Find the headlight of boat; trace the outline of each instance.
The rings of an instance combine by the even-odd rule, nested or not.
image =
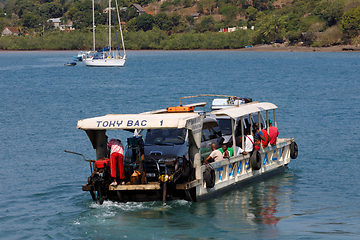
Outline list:
[[[172,174],[171,176],[167,175],[160,175],[159,178],[160,183],[161,182],[166,182],[174,180],[172,178]]]

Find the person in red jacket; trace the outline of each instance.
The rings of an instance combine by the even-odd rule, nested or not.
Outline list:
[[[269,132],[270,142],[269,140],[270,145],[275,145],[277,140],[277,138],[279,134],[278,128],[272,126],[272,123],[270,119],[268,123],[269,125]]]

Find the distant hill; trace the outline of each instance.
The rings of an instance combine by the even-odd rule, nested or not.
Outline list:
[[[360,45],[360,0],[170,0],[166,1],[146,0],[127,1],[119,0],[119,6],[124,7],[120,14],[124,29],[125,37],[130,41],[127,45],[134,49],[206,49],[239,48],[249,45],[282,43],[286,45],[319,47],[324,46],[332,46],[348,44],[353,45]],[[72,27],[76,29],[79,39],[71,37],[73,44],[66,48],[83,48],[92,44],[82,39],[85,33],[91,35],[92,27],[92,4],[90,0],[0,0],[0,4],[6,4],[0,7],[0,28],[7,27],[19,27],[22,35],[44,36],[58,29],[46,20],[53,18],[61,18],[62,24],[72,23]],[[107,23],[107,15],[102,11],[109,6],[107,0],[95,0],[95,23],[98,30]],[[127,8],[133,3],[137,3],[145,9],[146,13],[140,15],[134,8]],[[70,37],[63,34],[65,43]],[[38,44],[35,48],[42,48]],[[5,10],[7,14],[3,14]]]

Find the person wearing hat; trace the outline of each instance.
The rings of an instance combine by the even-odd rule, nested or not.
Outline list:
[[[117,166],[119,170],[119,175],[120,180],[125,180],[125,175],[123,163],[123,157],[124,153],[123,146],[120,140],[118,139],[111,139],[108,143],[108,155],[110,155],[110,170],[111,174],[110,174],[113,179],[113,181],[110,185],[114,186],[118,185],[116,180],[117,170]],[[126,182],[122,182],[123,185]]]
[[[270,142],[269,140],[270,145],[275,145],[277,140],[277,138],[279,134],[278,128],[277,128],[273,126],[272,127],[272,123],[270,119],[268,122],[269,127],[268,134],[269,132]]]

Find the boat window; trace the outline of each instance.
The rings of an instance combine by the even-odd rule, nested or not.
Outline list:
[[[221,131],[223,135],[231,135],[232,133],[231,124],[231,120],[230,118],[228,119],[217,119],[218,124]]]
[[[202,141],[206,141],[210,140],[215,139],[222,136],[221,131],[216,121],[212,122],[208,122],[204,123],[202,131]]]
[[[235,135],[240,137],[241,133],[240,117],[236,124],[236,128]],[[251,126],[251,122],[249,120],[248,115],[247,115],[243,117],[244,125],[244,131],[247,127]],[[251,119],[252,123],[258,123],[258,117],[257,112],[256,114],[252,114]],[[262,125],[266,127],[264,118],[261,113],[260,116],[260,120]]]
[[[146,130],[145,143],[145,145],[180,145],[184,143],[185,142],[186,132],[187,132],[185,128],[181,128],[183,129],[150,129]]]
[[[209,129],[203,129],[202,132],[202,137],[203,141],[207,141],[210,140],[210,134],[211,136]]]
[[[250,126],[252,124],[250,123],[248,118],[244,118],[244,123],[245,121],[244,127],[246,128]]]
[[[240,119],[242,118],[238,118],[238,120],[236,124],[236,128],[235,133],[236,136],[241,136],[241,124]],[[248,116],[243,116],[244,132],[246,128],[252,124],[250,122]]]
[[[252,116],[253,122],[254,123],[259,123],[258,119],[258,115],[257,114]],[[260,116],[260,124],[261,122],[262,126],[266,126],[265,123],[264,119],[261,113]]]

